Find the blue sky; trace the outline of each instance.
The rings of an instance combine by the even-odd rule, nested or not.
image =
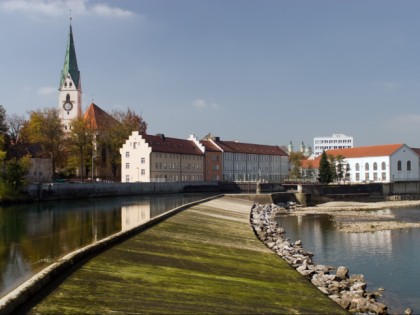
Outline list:
[[[68,36],[70,8],[78,63],[81,72],[84,110],[93,101],[106,111],[132,108],[149,123],[149,134],[162,133],[172,137],[185,138],[193,132],[199,139],[210,132],[226,140],[286,146],[291,140],[297,148],[302,141],[312,146],[314,137],[343,133],[354,137],[356,146],[395,143],[403,143],[420,148],[420,18],[420,1],[358,0],[347,1],[333,0],[146,0],[0,0],[0,102],[9,114],[27,115],[30,110],[58,106],[58,87]]]

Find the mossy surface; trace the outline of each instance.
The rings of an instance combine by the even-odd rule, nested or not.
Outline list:
[[[192,207],[112,248],[92,259],[75,272],[51,293],[29,311],[33,314],[141,314],[150,313],[169,314],[216,314],[259,314],[263,313],[292,314],[345,314],[345,311],[323,294],[285,262],[266,248],[255,236],[248,222],[248,217],[251,204],[240,203],[241,207],[233,200],[221,199]]]

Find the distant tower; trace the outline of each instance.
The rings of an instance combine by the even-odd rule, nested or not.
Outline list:
[[[303,153],[305,152],[305,146],[303,140],[300,146],[300,152]]]
[[[82,94],[80,72],[78,68],[71,24],[71,18],[70,23],[69,35],[63,68],[61,74],[59,92],[59,116],[62,122],[64,129],[67,133],[70,129],[70,122],[74,119],[82,116]]]
[[[290,143],[288,146],[288,152],[290,155],[293,151],[293,145],[291,140]]]

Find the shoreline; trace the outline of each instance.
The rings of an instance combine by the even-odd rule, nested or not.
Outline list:
[[[420,206],[420,200],[407,200],[403,201],[391,201],[369,202],[348,202],[344,201],[323,203],[313,207],[305,207],[297,208],[293,211],[287,212],[288,215],[299,216],[319,214],[326,214],[332,216],[338,230],[342,232],[353,233],[362,233],[388,230],[420,228],[420,222],[403,222],[397,221],[393,215],[388,213],[371,213],[370,211],[386,209],[401,208]]]

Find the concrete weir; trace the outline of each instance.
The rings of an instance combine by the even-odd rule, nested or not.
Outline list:
[[[82,250],[67,256],[61,260],[78,266],[61,283],[54,283],[54,274],[44,270],[48,274],[39,275],[41,281],[49,282],[49,290],[41,290],[35,299],[28,300],[38,289],[35,281],[28,287],[21,288],[1,300],[1,313],[19,312],[33,314],[67,314],[82,313],[87,314],[110,313],[222,313],[247,314],[251,313],[306,314],[346,314],[344,310],[321,292],[284,261],[265,246],[255,235],[249,223],[252,201],[230,198],[211,199],[178,208],[125,235],[114,236],[120,239],[103,240],[100,248],[85,249],[89,257],[89,261],[82,261]],[[65,271],[56,267],[57,275]],[[22,306],[24,300],[28,301]]]

